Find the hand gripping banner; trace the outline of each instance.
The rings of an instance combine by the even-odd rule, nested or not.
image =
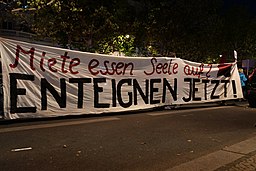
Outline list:
[[[160,57],[153,58],[149,57],[120,57],[83,52],[53,47],[45,46],[0,38],[0,51],[2,66],[4,101],[4,119],[47,117],[68,115],[95,114],[136,110],[152,108],[160,106],[182,104],[200,103],[242,98],[242,94],[239,76],[236,63],[212,64],[197,63],[178,58]]]

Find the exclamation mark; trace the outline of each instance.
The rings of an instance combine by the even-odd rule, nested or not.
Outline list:
[[[237,98],[237,93],[235,80],[232,80],[233,93],[235,98]]]

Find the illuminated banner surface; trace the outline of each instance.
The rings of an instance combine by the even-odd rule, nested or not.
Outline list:
[[[153,58],[145,57],[119,57],[89,53],[22,42],[0,38],[0,52],[2,64],[4,99],[4,119],[62,116],[66,115],[95,114],[144,109],[169,105],[210,102],[240,98],[242,98],[242,94],[239,76],[236,63],[214,64],[207,64],[192,62],[178,58],[160,57]]]

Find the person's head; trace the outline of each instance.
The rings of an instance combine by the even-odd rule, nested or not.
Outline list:
[[[239,68],[238,72],[239,71],[241,73],[243,73],[243,68]]]

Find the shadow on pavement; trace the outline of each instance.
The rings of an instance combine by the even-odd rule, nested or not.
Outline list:
[[[230,101],[218,102],[199,103],[197,104],[188,104],[176,105],[164,106],[147,109],[136,110],[120,112],[105,113],[99,114],[92,114],[72,115],[60,116],[44,118],[22,118],[10,120],[5,120],[0,118],[0,125],[6,125],[20,123],[35,122],[48,121],[52,121],[75,119],[84,118],[82,119],[89,118],[96,118],[109,116],[128,115],[140,113],[151,112],[165,110],[186,110],[200,108],[208,108],[222,106],[233,106],[248,107],[249,105],[247,101],[231,100]]]

